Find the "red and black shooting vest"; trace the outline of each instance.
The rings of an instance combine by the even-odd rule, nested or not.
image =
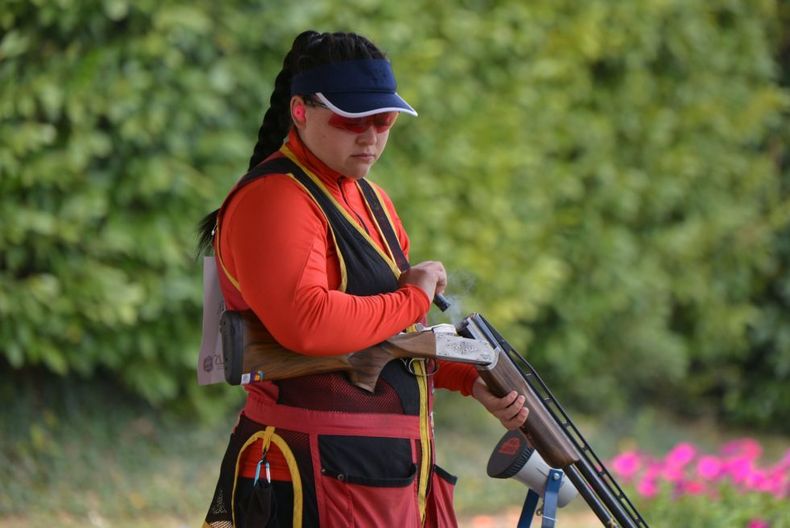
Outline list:
[[[452,507],[452,488],[456,479],[434,465],[431,413],[432,401],[432,383],[424,361],[392,360],[382,371],[374,392],[370,393],[350,383],[343,373],[316,374],[274,382],[279,389],[276,405],[253,391],[248,395],[248,401],[223,462],[218,490],[220,497],[215,494],[216,516],[210,510],[205,522],[212,526],[234,511],[235,490],[241,453],[259,439],[264,441],[264,449],[279,449],[287,462],[291,478],[289,483],[274,483],[280,526],[397,526],[401,528],[456,525]],[[397,276],[409,266],[376,190],[363,178],[357,182],[383,239],[388,244],[389,256],[385,254],[363,235],[364,228],[335,203],[319,178],[305,170],[294,160],[283,156],[265,161],[242,178],[226,200],[226,205],[237,189],[269,174],[286,174],[304,189],[325,215],[339,256],[346,293],[363,296],[395,291],[398,287]]]

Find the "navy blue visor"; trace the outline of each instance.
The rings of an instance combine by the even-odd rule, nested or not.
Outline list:
[[[364,117],[384,112],[403,112],[416,116],[417,112],[402,98],[396,92],[396,82],[389,62],[383,58],[345,61],[322,65],[295,75],[291,84],[291,95],[313,95],[334,112],[345,117]]]

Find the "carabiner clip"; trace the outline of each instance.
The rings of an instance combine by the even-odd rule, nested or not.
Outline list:
[[[263,453],[261,458],[257,464],[256,469],[253,485],[254,487],[259,480],[260,477],[261,465],[264,464],[265,470],[265,477],[267,483],[271,483],[270,465],[266,457],[265,453]]]

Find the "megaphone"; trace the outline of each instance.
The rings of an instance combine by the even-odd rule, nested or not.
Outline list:
[[[506,433],[500,440],[490,456],[487,467],[488,477],[505,479],[514,478],[542,497],[544,496],[547,483],[552,468],[548,465],[537,451],[529,445],[528,440],[520,430],[513,430]],[[577,496],[578,492],[573,484],[566,478],[562,478],[557,496],[557,506],[563,507]]]

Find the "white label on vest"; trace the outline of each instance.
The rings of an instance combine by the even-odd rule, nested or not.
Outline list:
[[[215,257],[208,256],[203,259],[203,283],[204,297],[202,327],[202,337],[197,368],[198,383],[202,385],[225,382],[221,337],[219,329],[220,318],[225,309],[224,299],[221,293]]]

